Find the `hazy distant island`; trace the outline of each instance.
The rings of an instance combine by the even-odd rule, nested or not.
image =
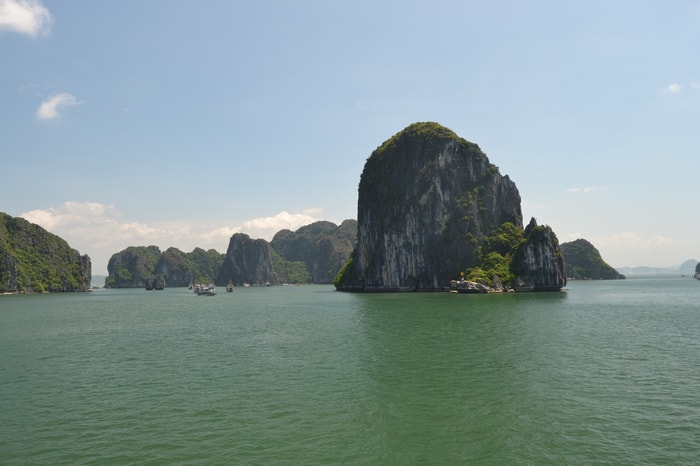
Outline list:
[[[71,248],[65,240],[24,219],[0,212],[0,293],[30,293],[86,291],[90,290],[91,274],[91,261],[88,255],[82,255],[75,249]]]
[[[591,243],[584,239],[579,239],[569,242],[560,244],[561,251],[565,258],[566,264],[567,275],[569,279],[592,279],[596,280],[619,279],[625,279],[626,277],[604,261],[599,252]]]
[[[695,270],[694,277],[695,278],[699,280],[700,280],[700,264],[699,262],[696,266]]]
[[[534,218],[523,228],[520,195],[515,184],[492,164],[478,146],[458,136],[451,130],[433,122],[413,123],[384,142],[368,158],[361,175],[358,192],[357,242],[351,257],[334,281],[336,289],[343,291],[396,291],[467,290],[474,283],[482,286],[478,289],[558,290],[566,285],[565,263],[555,234],[547,225],[538,225]]]
[[[670,274],[677,275],[693,275],[695,272],[695,268],[698,263],[697,259],[688,259],[678,266],[661,267],[655,266],[635,266],[615,267],[619,272],[624,274],[628,277],[638,275],[666,275]]]

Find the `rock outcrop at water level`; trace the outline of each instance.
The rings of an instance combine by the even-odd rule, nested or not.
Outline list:
[[[510,268],[516,274],[513,286],[515,290],[549,291],[558,290],[567,284],[566,269],[564,257],[560,249],[556,236],[549,226],[539,226],[533,217],[525,230],[524,234],[526,241],[517,249]]]
[[[486,238],[499,228],[515,229],[520,237],[510,250],[493,252],[509,265],[524,239],[520,194],[516,186],[507,176],[502,176],[477,145],[463,139],[450,130],[436,123],[414,123],[385,142],[368,158],[361,176],[358,195],[358,224],[356,249],[334,282],[339,291],[415,291],[448,289],[451,281],[465,271],[482,266],[487,259],[482,253]],[[543,247],[544,243],[533,243],[532,248],[523,252],[513,271],[525,282],[534,284],[533,289],[560,289],[566,282],[555,236],[551,247]]]

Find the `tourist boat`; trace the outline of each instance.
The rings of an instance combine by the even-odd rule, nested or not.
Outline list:
[[[227,292],[233,292],[233,288],[234,286],[232,281],[230,280],[229,279],[226,289]]]
[[[209,286],[202,286],[200,285],[196,292],[198,296],[211,296],[216,295],[216,291],[215,286],[214,284],[210,284]]]

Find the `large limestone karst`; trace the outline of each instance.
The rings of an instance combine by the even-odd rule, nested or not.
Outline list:
[[[246,283],[253,284],[277,284],[277,278],[273,271],[271,255],[271,245],[263,239],[251,239],[247,234],[237,233],[231,237],[224,261],[215,283],[226,283],[230,280],[236,284]]]
[[[295,263],[300,262],[304,265],[303,270],[310,275],[309,280],[313,283],[332,283],[334,278],[350,256],[354,246],[358,223],[354,220],[345,220],[339,226],[327,221],[320,221],[301,227],[294,232],[287,229],[279,231],[272,239],[271,246],[285,261]],[[283,267],[274,267],[278,276],[282,274]],[[286,281],[295,282],[288,279]]]
[[[90,288],[91,278],[91,261],[88,255],[82,255],[64,240],[39,226],[19,217],[13,217],[0,211],[0,293],[86,291]]]
[[[105,281],[105,287],[120,288],[145,287],[150,290],[161,284],[171,287],[184,287],[194,283],[226,285],[230,279],[236,284],[317,283],[330,283],[351,254],[357,229],[357,221],[350,219],[342,222],[339,226],[327,221],[320,221],[301,227],[297,231],[281,230],[276,234],[271,243],[263,239],[252,239],[246,234],[236,234],[231,237],[226,255],[211,249],[206,251],[196,247],[190,254],[173,247],[161,252],[157,246],[131,246],[111,256],[108,266],[108,276]]]
[[[213,249],[206,251],[201,248],[195,248],[191,253],[186,253],[176,248],[172,247],[161,253],[155,268],[155,276],[163,276],[168,286],[177,287],[187,286],[194,283],[211,283],[215,278],[219,272],[225,256]]]
[[[200,248],[195,248],[192,252],[187,253],[172,247],[163,252],[156,246],[131,246],[111,256],[108,265],[108,276],[104,286],[115,288],[151,287],[153,283],[162,283],[169,287],[185,287],[195,282],[202,283],[209,283],[213,281],[219,272],[224,259],[223,255],[212,249],[205,251]]]
[[[520,195],[516,186],[507,175],[503,176],[476,144],[467,141],[438,123],[413,123],[382,144],[369,157],[362,172],[358,193],[358,217],[357,244],[351,258],[335,279],[336,289],[344,291],[441,290],[449,288],[451,280],[459,277],[460,272],[480,265],[480,250],[486,236],[504,224],[511,224],[522,231],[523,226]],[[562,270],[539,269],[544,263],[555,264],[555,257],[535,257],[533,263],[528,255],[517,270],[521,280],[543,284],[539,289],[561,288],[565,283],[565,276]],[[555,236],[550,247],[535,247],[533,253],[539,255],[556,255],[559,251]],[[556,274],[543,280],[542,274]]]
[[[132,246],[112,255],[108,263],[108,276],[105,283],[105,287],[120,288],[133,288],[144,287],[155,272],[155,267],[158,262],[161,252],[157,246],[152,245],[150,246]]]

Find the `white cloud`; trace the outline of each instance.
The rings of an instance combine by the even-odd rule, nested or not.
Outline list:
[[[67,107],[79,105],[85,102],[79,101],[72,94],[64,92],[50,96],[40,105],[36,112],[37,119],[42,120],[51,120],[60,116],[59,109]]]
[[[302,226],[312,223],[318,220],[314,215],[322,213],[322,209],[315,208],[305,210],[301,213],[293,214],[283,211],[271,217],[264,217],[253,219],[243,222],[240,230],[254,238],[262,238],[267,240],[271,240],[274,234],[283,229],[295,230]]]
[[[646,253],[651,250],[658,251],[661,249],[673,246],[676,242],[673,238],[661,235],[643,236],[635,232],[615,232],[605,236],[592,237],[590,241],[599,248],[614,251],[616,255],[621,255],[639,253]]]
[[[0,0],[0,30],[8,30],[35,37],[39,35],[49,35],[53,19],[47,8],[38,0]]]
[[[665,94],[675,94],[680,92],[683,88],[683,84],[674,82],[675,83],[671,83],[664,88],[663,88],[661,92]]]
[[[155,245],[164,250],[172,246],[187,252],[197,247],[225,252],[230,238],[234,233],[243,232],[255,239],[260,238],[270,240],[280,230],[286,228],[293,230],[319,220],[311,214],[321,214],[323,209],[308,209],[300,213],[281,212],[276,215],[248,220],[237,226],[203,224],[186,221],[161,222],[149,224],[132,221],[124,221],[121,214],[114,205],[91,202],[68,201],[59,206],[29,211],[18,215],[36,224],[61,237],[82,254],[87,254],[91,257],[94,274],[105,274],[110,256],[130,246],[140,246]]]
[[[566,192],[581,192],[585,193],[601,191],[605,191],[609,188],[606,186],[590,186],[586,187],[582,187],[584,188],[576,187],[567,189]]]

